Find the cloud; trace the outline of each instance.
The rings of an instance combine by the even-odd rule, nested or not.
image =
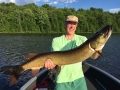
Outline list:
[[[15,0],[10,0],[10,2],[15,3]]]
[[[9,3],[10,2],[14,3],[18,5],[22,5],[30,3],[35,3],[40,1],[42,0],[0,0],[0,3],[4,2],[5,3]]]
[[[7,3],[11,0],[0,0],[0,3],[4,2]]]
[[[52,1],[48,2],[48,4],[58,4],[60,2],[56,1]]]
[[[75,0],[65,0],[66,2],[64,3],[69,3],[78,2]]]
[[[65,3],[65,4],[70,3],[77,2],[77,0],[42,0],[42,1],[47,3],[48,4],[57,4],[61,5]]]
[[[120,8],[112,8],[114,9],[109,9],[109,12],[114,13],[118,13],[116,12],[120,11]]]
[[[54,4],[59,4],[70,3],[77,2],[77,0],[0,0],[0,3],[4,2],[7,3],[11,2],[16,4],[19,5],[24,5],[29,3],[33,3],[38,4],[36,3],[41,3]]]

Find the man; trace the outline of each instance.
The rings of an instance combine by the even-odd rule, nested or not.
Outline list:
[[[55,90],[87,90],[87,88],[85,80],[82,69],[82,62],[77,63],[68,65],[61,66],[61,70],[59,74],[60,75],[57,75],[56,79],[56,83]],[[52,51],[62,51],[74,48],[80,45],[86,41],[88,39],[85,36],[77,35],[75,33],[78,23],[78,19],[77,17],[73,15],[68,15],[70,16],[67,16],[65,23],[65,27],[66,31],[65,35],[63,35],[59,37],[54,38],[52,42]],[[52,61],[49,58],[45,63],[45,67],[48,69],[52,69],[57,65],[54,65]],[[92,58],[95,59],[99,56],[96,52]]]

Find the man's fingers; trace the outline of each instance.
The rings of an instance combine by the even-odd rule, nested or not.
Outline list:
[[[50,69],[52,69],[57,65],[54,65],[52,61],[49,59],[48,62],[49,60]]]
[[[47,59],[45,63],[45,68],[49,69],[53,69],[56,65],[54,65],[52,61],[49,59]]]
[[[56,65],[52,64],[54,63],[49,59],[48,58],[45,62],[45,68],[49,69],[53,69]]]
[[[49,69],[49,61],[47,59],[45,62],[45,68]]]

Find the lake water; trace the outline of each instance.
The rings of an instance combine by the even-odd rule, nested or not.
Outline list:
[[[60,35],[0,35],[0,67],[7,65],[17,65],[22,63],[26,61],[23,59],[24,55],[30,52],[37,52],[41,53],[50,51],[51,43],[53,38]],[[88,59],[84,62],[87,62],[104,70],[111,74],[117,78],[120,79],[120,36],[118,35],[112,35],[108,41],[103,49],[103,54],[104,58],[99,58],[96,60]],[[2,77],[1,74],[0,76]],[[88,35],[87,37],[89,37]]]

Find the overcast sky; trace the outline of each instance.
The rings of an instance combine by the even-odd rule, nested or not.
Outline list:
[[[43,5],[44,4],[50,4],[51,6],[55,6],[57,8],[62,8],[66,7],[71,8],[75,8],[76,10],[80,8],[86,9],[90,9],[90,7],[99,8],[101,8],[105,11],[109,11],[113,13],[116,12],[120,11],[120,0],[0,0],[0,3],[4,2],[7,3],[12,2],[18,5],[24,5],[30,3],[34,3],[39,6]]]

